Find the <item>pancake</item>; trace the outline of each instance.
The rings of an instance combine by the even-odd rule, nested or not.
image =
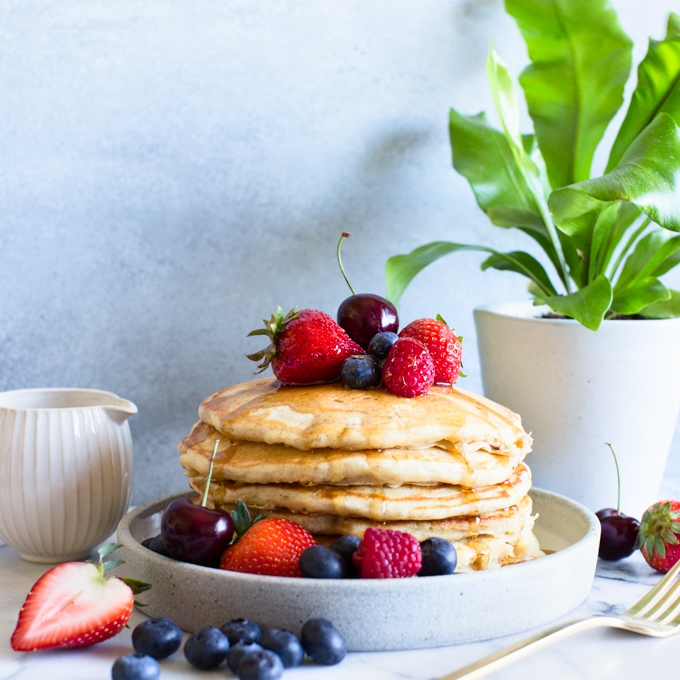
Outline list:
[[[370,527],[400,531],[411,534],[421,541],[431,537],[439,537],[452,542],[485,536],[500,538],[506,536],[518,536],[530,522],[533,526],[532,505],[530,497],[525,495],[517,505],[481,515],[456,517],[439,520],[409,520],[380,522],[358,517],[344,517],[328,514],[311,514],[297,513],[281,508],[275,508],[270,511],[261,511],[271,517],[280,517],[298,523],[319,539],[320,536],[329,536],[352,535],[362,538],[366,529]],[[234,509],[233,505],[218,506],[230,512]],[[253,508],[253,514],[258,514],[260,510]]]
[[[344,517],[357,516],[379,521],[404,520],[436,520],[459,516],[483,514],[518,504],[531,487],[531,476],[528,468],[522,463],[514,469],[507,482],[472,489],[456,485],[437,484],[430,486],[421,486],[406,484],[397,487],[356,485],[351,486],[284,484],[250,484],[234,482],[211,482],[208,496],[216,506],[235,504],[240,498],[247,506],[263,510],[282,508],[295,512],[309,514],[329,514]],[[206,479],[195,477],[190,479],[190,486],[199,493],[203,492]]]
[[[325,448],[353,450],[376,450],[398,448],[416,448],[433,446],[463,452],[469,447],[478,450],[482,441],[490,452],[497,451],[504,454],[514,451],[525,453],[530,450],[531,440],[522,428],[520,418],[510,410],[481,397],[452,386],[434,385],[426,395],[411,399],[400,397],[385,390],[351,390],[338,383],[308,386],[281,386],[274,378],[262,378],[223,389],[204,400],[199,408],[200,419],[231,439],[287,445],[303,451]]]
[[[406,531],[421,541],[432,536],[444,538],[453,544],[457,552],[457,563],[456,572],[465,572],[492,569],[544,556],[532,531],[535,518],[531,514],[531,500],[526,496],[520,503],[521,508],[512,508],[500,513],[492,513],[486,516],[459,518],[455,521],[445,520],[438,522],[392,522],[380,523],[360,520],[356,518],[334,518],[328,515],[320,516],[298,514],[278,509],[268,513],[268,517],[282,517],[299,523],[313,534],[318,543],[328,546],[340,535],[353,534],[361,538],[367,526]],[[457,529],[447,534],[446,526],[457,527]],[[325,533],[334,527],[340,531],[336,533]],[[220,506],[230,511],[232,506]]]
[[[465,454],[435,446],[421,448],[378,450],[315,449],[311,451],[301,451],[282,444],[264,444],[260,442],[232,441],[205,423],[198,421],[191,432],[179,445],[181,463],[189,477],[207,477],[215,441],[220,439],[214,463],[213,480],[247,483],[297,483],[305,485],[331,484],[336,485],[371,485],[432,484],[441,483],[475,487],[500,483],[508,479],[513,469],[523,459],[525,451],[515,448],[507,453],[489,452],[482,446],[474,451],[471,446]]]

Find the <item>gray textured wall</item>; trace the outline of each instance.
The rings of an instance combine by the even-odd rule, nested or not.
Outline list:
[[[45,386],[79,386],[111,390],[136,402],[140,412],[131,422],[137,460],[136,503],[184,487],[175,445],[189,430],[202,397],[224,386],[250,377],[252,368],[243,353],[259,348],[258,340],[244,337],[278,306],[316,307],[332,314],[348,292],[335,263],[335,243],[342,229],[353,232],[342,254],[356,289],[383,293],[384,259],[431,240],[448,239],[509,248],[520,246],[518,235],[492,228],[477,208],[467,184],[451,170],[447,131],[448,107],[471,113],[492,108],[483,69],[490,39],[517,75],[526,60],[522,41],[499,0],[117,0],[3,0],[0,9],[0,390]],[[419,277],[403,299],[402,320],[441,313],[466,338],[466,387],[481,390],[471,311],[476,305],[524,296],[524,282],[516,275],[478,271],[479,255],[461,254],[442,261]],[[636,41],[636,61],[645,53],[647,35],[661,36],[673,0],[614,0],[625,29]]]

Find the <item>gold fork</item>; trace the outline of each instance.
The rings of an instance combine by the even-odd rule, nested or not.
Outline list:
[[[597,627],[614,627],[649,636],[664,637],[677,633],[680,629],[680,581],[676,578],[680,572],[679,561],[654,587],[629,609],[615,617],[605,616],[590,617],[560,624],[534,635],[507,648],[494,653],[455,672],[439,678],[439,680],[456,680],[463,678],[470,680],[484,677],[550,644],[580,631]]]

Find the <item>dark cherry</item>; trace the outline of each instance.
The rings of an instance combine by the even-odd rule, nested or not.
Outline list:
[[[371,340],[376,334],[384,332],[397,332],[399,325],[397,310],[388,300],[375,294],[367,293],[352,295],[344,300],[339,306],[337,314],[337,322],[357,344],[366,350]]]
[[[210,509],[206,507],[208,492],[213,470],[213,465],[219,441],[217,441],[214,447],[204,493],[199,506],[184,498],[176,499],[167,506],[161,521],[161,537],[170,556],[177,560],[205,566],[217,566],[220,557],[231,541],[234,533],[234,524],[231,516],[228,512],[218,509]]]
[[[601,535],[598,555],[604,560],[613,561],[619,560],[629,556],[634,552],[640,524],[637,519],[620,514],[600,517],[601,529]]]
[[[377,334],[383,332],[397,332],[399,325],[398,313],[394,305],[386,299],[378,295],[370,293],[355,294],[343,267],[340,253],[342,241],[350,236],[350,232],[343,232],[337,246],[337,257],[339,266],[352,295],[344,300],[339,306],[337,314],[337,322],[347,333],[349,337],[366,350],[372,338]]]
[[[233,537],[234,529],[233,522],[228,512],[217,509],[212,510],[195,504],[184,498],[180,498],[173,501],[166,509],[162,518],[161,531],[163,541],[170,556],[177,560],[205,566],[215,565]]]
[[[600,558],[610,561],[616,561],[629,556],[634,552],[640,524],[638,520],[620,512],[620,474],[616,455],[611,444],[607,443],[614,458],[616,468],[618,493],[617,498],[617,508],[604,508],[595,513],[601,523],[601,534],[598,554]]]

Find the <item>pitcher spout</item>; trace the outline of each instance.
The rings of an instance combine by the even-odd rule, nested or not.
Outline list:
[[[113,403],[104,405],[102,407],[109,415],[114,420],[121,423],[131,416],[138,413],[138,409],[136,405],[130,401],[119,397],[117,397]]]

